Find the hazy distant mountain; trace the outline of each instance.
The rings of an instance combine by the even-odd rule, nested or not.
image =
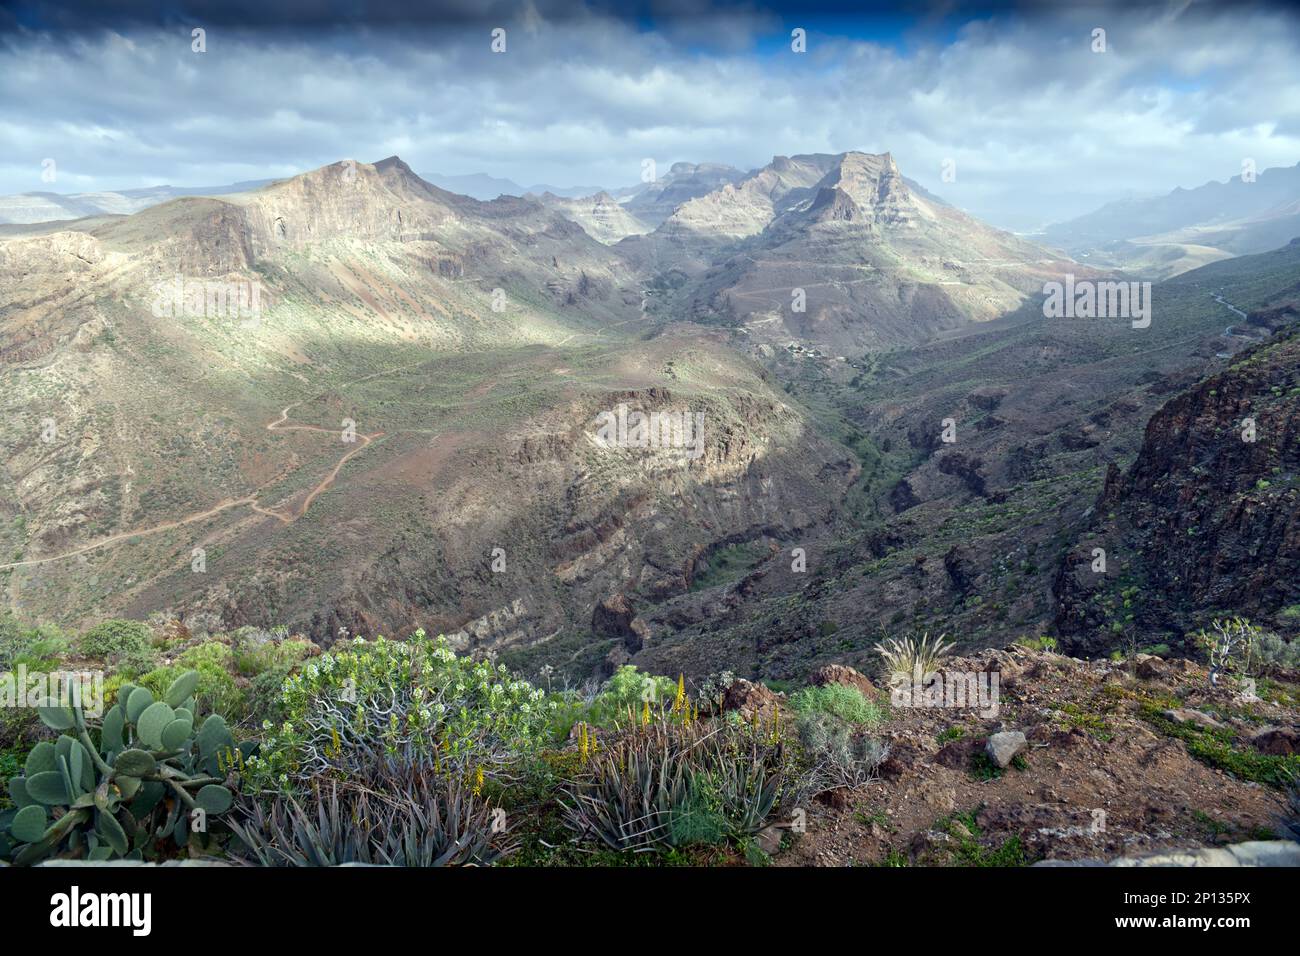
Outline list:
[[[1162,279],[1219,259],[1276,249],[1300,234],[1300,165],[1263,170],[1252,183],[1238,176],[1224,182],[1211,182],[1191,190],[1179,188],[1164,196],[1116,201],[1084,216],[1047,227],[1039,238],[1095,265],[1123,267]]]
[[[0,196],[0,224],[26,224],[49,221],[66,220],[109,214],[128,215],[169,200],[185,196],[212,196],[232,194],[262,187],[275,180],[264,179],[211,187],[175,187],[166,185],[130,190],[67,194],[36,192]]]
[[[513,181],[484,174],[448,175],[434,173],[421,176],[424,180],[450,192],[456,193],[487,201],[494,199],[501,195],[522,196],[526,190]]]
[[[600,186],[587,186],[559,187],[546,184],[540,184],[524,187],[509,179],[495,177],[485,174],[447,175],[436,174],[421,175],[424,180],[452,192],[487,201],[502,195],[522,197],[529,194],[540,195],[548,193],[558,197],[577,198],[591,196],[602,191]]]
[[[257,189],[276,180],[264,179],[209,187],[176,187],[165,185],[129,190],[67,194],[36,192],[0,196],[0,224],[24,224],[69,220],[102,215],[129,215],[169,200],[187,196],[220,196]],[[572,198],[588,197],[602,191],[596,186],[559,187],[543,184],[523,187],[513,181],[483,174],[451,175],[432,174],[421,178],[449,192],[489,201],[503,195],[520,197],[531,194],[549,193],[557,197]]]
[[[593,196],[600,193],[609,191],[602,187],[596,186],[583,186],[559,187],[543,183],[529,186],[522,195],[535,195],[539,196],[547,193],[564,198],[580,198]]]
[[[636,216],[607,192],[601,191],[593,195],[577,198],[568,198],[547,192],[537,195],[529,194],[529,198],[534,198],[546,205],[557,210],[567,218],[579,224],[594,238],[606,243],[613,243],[628,236],[645,234],[651,231],[653,227]]]
[[[724,164],[679,162],[673,164],[666,175],[648,183],[613,191],[613,195],[625,203],[629,211],[640,220],[656,227],[674,213],[679,206],[690,200],[707,194],[723,186],[741,181],[746,174],[735,168]]]

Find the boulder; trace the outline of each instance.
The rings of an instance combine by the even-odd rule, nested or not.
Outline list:
[[[867,677],[851,667],[840,664],[830,664],[819,668],[810,675],[810,683],[816,686],[839,685],[857,688],[866,698],[871,699],[876,693],[876,687]]]
[[[922,750],[915,745],[907,742],[900,743],[891,742],[886,756],[878,768],[879,775],[884,779],[897,780],[907,774],[915,771],[924,755]]]
[[[1216,720],[1203,712],[1186,708],[1164,710],[1161,715],[1177,723],[1191,723],[1208,730],[1224,729],[1225,725]]]
[[[739,711],[747,720],[757,713],[762,720],[770,716],[774,708],[779,707],[779,696],[764,685],[737,678],[725,691],[723,702],[723,711]]]
[[[1134,669],[1136,676],[1144,680],[1158,680],[1170,676],[1171,670],[1163,659],[1155,655],[1143,654],[1138,654],[1135,660]]]
[[[834,787],[817,794],[815,798],[819,803],[837,810],[845,810],[850,808],[852,804],[852,791],[847,787]]]
[[[912,860],[921,863],[931,863],[944,862],[957,842],[951,835],[941,830],[933,829],[916,832],[908,846],[908,853]]]
[[[976,753],[985,742],[981,738],[971,737],[965,737],[947,742],[935,755],[934,762],[950,769],[965,769],[969,767]]]
[[[1028,748],[1028,742],[1025,734],[1019,731],[1005,731],[990,735],[986,745],[986,752],[992,761],[1000,768],[1007,768],[1016,757]]]
[[[1120,857],[1109,861],[1097,860],[1045,860],[1032,865],[1037,866],[1105,866],[1123,868],[1148,867],[1300,867],[1300,844],[1290,841],[1278,840],[1274,841],[1252,841],[1228,846],[1170,850],[1136,856]]]
[[[756,841],[760,849],[769,856],[775,855],[779,851],[783,836],[781,827],[774,825],[770,825],[759,831],[756,837]]]
[[[1250,744],[1262,753],[1283,756],[1300,754],[1300,731],[1293,727],[1266,727],[1253,735],[1250,739]]]

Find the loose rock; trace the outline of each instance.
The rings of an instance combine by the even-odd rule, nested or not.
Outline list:
[[[1014,758],[1023,752],[1028,748],[1028,742],[1024,733],[1017,731],[1009,731],[994,734],[990,736],[986,745],[986,751],[991,760],[1000,768],[1005,768],[1009,766]]]

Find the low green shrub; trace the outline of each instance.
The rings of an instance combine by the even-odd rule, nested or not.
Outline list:
[[[881,707],[873,701],[867,699],[857,688],[845,685],[829,684],[824,686],[804,688],[790,696],[790,703],[794,710],[801,715],[813,713],[830,715],[851,724],[874,726],[884,720],[884,713]]]
[[[0,779],[8,780],[21,774],[28,750],[24,747],[14,746],[0,750]],[[12,799],[7,791],[0,792],[0,812],[13,807]]]
[[[1300,672],[1300,638],[1289,642],[1275,632],[1261,632],[1254,649],[1254,660],[1257,673],[1264,676],[1290,672]]]
[[[799,739],[803,747],[805,760],[809,767],[808,779],[811,789],[816,792],[841,787],[856,787],[864,784],[875,776],[880,765],[888,755],[889,747],[870,737],[857,727],[829,713],[810,710],[799,716],[796,727]]]
[[[268,671],[291,667],[307,659],[315,651],[315,645],[311,641],[301,638],[293,638],[284,640],[259,643],[237,640],[233,648],[234,666],[238,674],[252,678]]]
[[[1160,705],[1147,703],[1142,705],[1140,712],[1143,718],[1164,734],[1184,740],[1189,754],[1210,766],[1218,768],[1239,778],[1283,789],[1293,780],[1300,776],[1300,754],[1281,755],[1261,753],[1249,747],[1234,746],[1231,731],[1200,728],[1194,725],[1174,721],[1164,716]]]
[[[1027,866],[1034,862],[1034,857],[1025,847],[1016,834],[993,846],[978,824],[978,809],[973,809],[964,813],[953,814],[936,822],[934,829],[949,835],[951,840],[941,852],[951,864],[969,867],[994,867],[998,868]]]
[[[111,619],[102,622],[92,628],[82,636],[78,642],[78,650],[88,656],[114,660],[125,654],[137,653],[141,651],[152,650],[152,632],[149,627],[141,622],[117,619]]]
[[[77,643],[77,650],[85,656],[102,659],[116,671],[133,677],[152,669],[157,662],[157,652],[153,644],[153,632],[146,624],[129,620],[111,619],[98,624],[81,637]]]
[[[232,653],[227,645],[215,641],[198,645],[182,653],[173,665],[156,668],[139,678],[139,683],[159,694],[182,672],[192,670],[200,674],[195,696],[203,709],[221,713],[234,723],[242,722],[248,717],[248,704],[244,693],[239,687],[229,669],[232,665]]]
[[[1033,650],[1053,652],[1057,649],[1058,643],[1056,638],[1048,636],[1039,636],[1033,638],[1025,637],[1018,639],[1015,643],[1020,646]]]
[[[274,725],[281,724],[285,720],[284,685],[294,671],[293,665],[279,665],[263,671],[253,678],[247,692],[248,719],[254,727],[261,727],[268,723]]]
[[[581,720],[599,727],[611,727],[628,722],[629,713],[638,718],[646,702],[656,709],[661,703],[674,701],[677,691],[677,682],[672,678],[641,673],[634,665],[623,665],[608,679],[594,699],[582,712]]]
[[[26,627],[7,613],[0,617],[0,671],[14,670],[21,664],[29,671],[49,671],[58,667],[60,657],[67,651],[69,639],[59,628],[51,626]]]

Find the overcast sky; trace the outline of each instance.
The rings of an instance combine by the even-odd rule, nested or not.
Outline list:
[[[159,184],[202,186],[289,175],[345,158],[372,161],[396,153],[422,173],[487,173],[523,184],[622,186],[638,180],[644,159],[724,162],[751,169],[779,154],[845,150],[892,151],[904,173],[947,199],[996,224],[1019,230],[1082,213],[1118,196],[1154,194],[1237,175],[1248,157],[1261,169],[1300,162],[1300,20],[1280,7],[1178,3],[1132,10],[1094,6],[1081,13],[945,5],[946,15],[922,10],[909,17],[848,16],[826,5],[695,10],[651,4],[629,16],[537,3],[455,3],[412,19],[407,4],[346,4],[346,20],[317,2],[188,4],[163,14],[128,18],[115,0],[55,6],[18,2],[0,13],[0,192],[121,190]],[[807,29],[807,53],[790,50],[790,31]],[[506,29],[506,53],[492,53],[490,31]],[[206,53],[192,51],[193,27],[206,29]],[[1106,30],[1106,52],[1092,51],[1096,27]],[[55,160],[55,182],[41,180],[45,159]],[[942,178],[945,159],[954,161],[955,181]]]

